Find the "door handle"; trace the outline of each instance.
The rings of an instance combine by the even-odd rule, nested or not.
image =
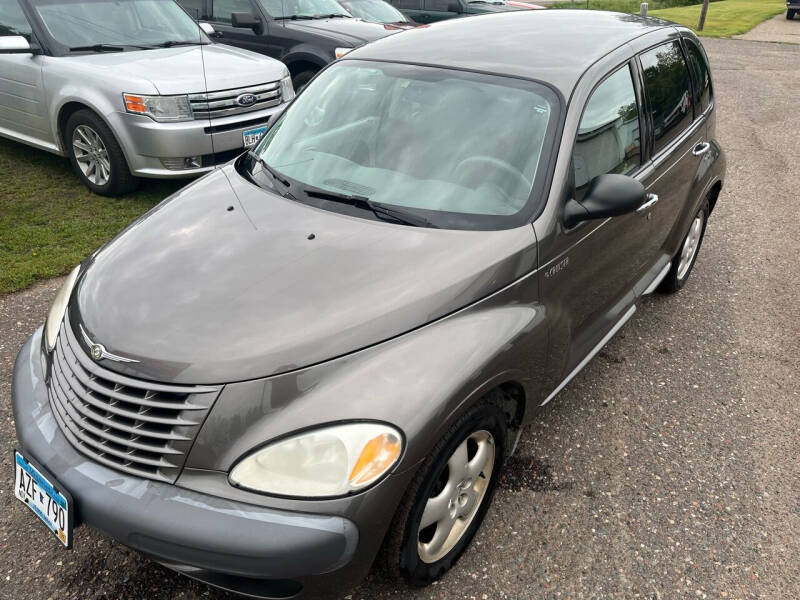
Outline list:
[[[646,201],[636,209],[636,213],[641,213],[646,211],[655,205],[659,201],[659,197],[657,194],[649,193],[646,196]]]
[[[710,143],[706,142],[701,142],[693,148],[692,153],[693,155],[698,156],[705,154],[710,148]]]

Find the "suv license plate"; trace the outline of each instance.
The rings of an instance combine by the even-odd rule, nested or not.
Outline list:
[[[66,548],[71,548],[72,544],[73,522],[73,503],[71,495],[44,469],[32,459],[24,457],[19,450],[14,450],[15,481],[14,486],[15,496],[29,508],[50,530]]]
[[[262,136],[268,128],[267,126],[260,127],[243,131],[243,142],[245,148],[249,148],[253,146],[260,140]]]

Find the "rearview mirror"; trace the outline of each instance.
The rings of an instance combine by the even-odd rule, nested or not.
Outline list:
[[[260,33],[262,25],[260,19],[251,13],[232,13],[231,18],[231,23],[233,27],[240,28],[251,28],[255,33]]]
[[[564,213],[564,223],[566,227],[571,227],[582,221],[616,216],[633,212],[641,206],[645,199],[645,189],[641,182],[631,177],[617,174],[604,174],[596,177],[590,181],[582,201],[571,199],[566,203]]]
[[[461,4],[457,2],[452,2],[448,4],[448,6],[447,11],[459,14],[461,14],[463,11]]]
[[[24,36],[0,36],[0,54],[33,54],[34,50],[28,41]]]

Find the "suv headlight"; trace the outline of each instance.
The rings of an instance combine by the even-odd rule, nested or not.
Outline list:
[[[304,498],[315,498],[343,496],[363,489],[379,480],[396,464],[401,455],[403,443],[400,431],[381,423],[350,423],[321,427],[284,438],[250,454],[235,465],[228,477],[233,484],[248,489],[275,495]]]
[[[135,114],[146,115],[159,122],[171,122],[192,120],[194,116],[187,95],[167,96],[152,96],[124,93],[123,98],[127,112]]]
[[[80,265],[72,270],[63,284],[57,293],[50,307],[45,324],[45,344],[48,352],[52,352],[55,347],[61,324],[64,318],[71,293],[80,271]]]
[[[280,83],[281,96],[282,102],[288,102],[292,100],[295,96],[295,91],[292,83],[291,76],[288,75],[282,79]]]

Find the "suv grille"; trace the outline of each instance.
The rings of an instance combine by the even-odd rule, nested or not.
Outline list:
[[[281,101],[280,81],[276,81],[255,86],[228,90],[193,94],[189,94],[189,100],[195,119],[212,119],[252,112],[279,105]],[[255,102],[247,106],[240,105],[236,101],[239,96],[248,94],[255,97]]]
[[[85,354],[65,318],[53,356],[48,387],[49,397],[54,414],[63,433],[78,450],[99,463],[137,476],[174,483],[184,463],[190,447],[220,388],[212,386],[167,385],[126,377],[103,368]]]

